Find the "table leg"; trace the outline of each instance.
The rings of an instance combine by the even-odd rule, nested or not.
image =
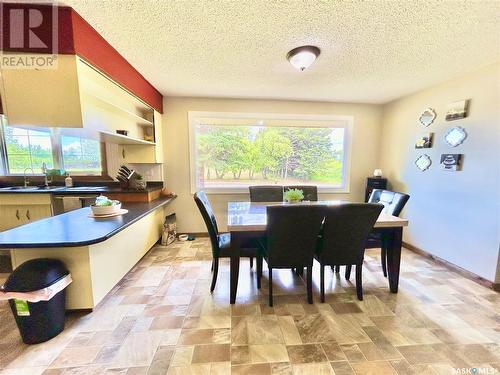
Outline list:
[[[398,292],[399,277],[400,269],[401,250],[402,246],[402,227],[391,228],[391,230],[388,234],[387,249],[387,261],[388,275],[390,290],[393,294]]]
[[[232,247],[230,262],[230,304],[235,304],[238,284],[239,271],[240,259],[241,239],[236,232],[231,232],[231,249]]]

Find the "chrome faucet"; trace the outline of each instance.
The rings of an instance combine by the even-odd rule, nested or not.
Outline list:
[[[33,168],[30,167],[26,168],[25,169],[23,175],[24,173],[24,187],[28,187],[29,183],[29,182],[26,172],[27,170],[31,170],[32,174],[33,175],[34,175],[34,171]]]
[[[42,164],[42,172],[44,175],[44,186],[47,187],[49,186],[49,182],[50,182],[48,178],[48,169],[45,162],[43,163]]]

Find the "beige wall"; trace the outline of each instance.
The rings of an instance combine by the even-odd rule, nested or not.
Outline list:
[[[493,65],[398,100],[384,106],[381,148],[381,166],[394,189],[410,193],[411,197],[403,214],[411,222],[404,235],[406,241],[426,251],[494,282],[499,252],[499,222],[500,120],[500,65]],[[446,104],[463,99],[470,99],[470,115],[465,119],[448,122],[445,118]],[[442,153],[459,153],[464,155],[462,171],[450,172],[440,170],[439,159]],[[453,126],[463,126],[469,135],[463,144],[455,148],[449,147],[443,140],[445,132]],[[434,132],[434,143],[432,148],[424,150],[413,149],[416,136],[424,131]],[[435,109],[438,118],[427,129],[418,124],[419,113],[427,107]],[[428,153],[433,163],[428,171],[422,172],[415,167],[414,160],[422,153]]]
[[[300,114],[347,115],[354,117],[352,152],[349,194],[323,194],[320,199],[345,199],[355,201],[363,201],[365,178],[378,166],[379,154],[379,141],[380,123],[382,110],[380,106],[356,104],[286,101],[259,100],[216,99],[171,97],[164,100],[165,113],[162,120],[164,131],[163,136],[166,156],[164,173],[166,186],[178,194],[178,198],[174,201],[171,207],[177,214],[178,228],[180,232],[206,232],[205,227],[190,192],[189,156],[188,139],[188,111],[254,112],[260,112]],[[232,195],[209,195],[221,231],[226,229],[226,212],[227,202],[237,200],[248,200],[248,194]]]

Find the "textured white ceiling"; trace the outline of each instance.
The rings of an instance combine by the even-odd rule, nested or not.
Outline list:
[[[62,3],[72,6],[153,84],[166,96],[239,97],[382,103],[449,79],[500,59],[500,1],[371,1],[286,1],[264,0],[215,1],[133,0],[63,0]],[[320,58],[305,72],[296,71],[284,57],[290,49],[305,44],[317,45],[322,51]]]

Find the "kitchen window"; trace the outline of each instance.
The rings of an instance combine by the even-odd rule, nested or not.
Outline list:
[[[63,169],[71,174],[90,175],[99,175],[102,173],[101,146],[99,141],[73,136],[63,136],[61,138],[61,148]]]
[[[26,168],[32,168],[35,174],[41,174],[41,167],[44,162],[49,169],[59,169],[74,175],[102,175],[103,170],[102,163],[101,142],[74,134],[61,134],[62,129],[56,128],[30,128],[9,126],[4,123],[0,128],[0,148],[1,154],[0,171],[2,175],[22,175]],[[75,134],[75,129],[70,131]]]
[[[344,116],[300,115],[198,112],[189,112],[191,187],[192,192],[203,190],[214,193],[229,193],[248,192],[248,185],[297,185],[302,184],[317,185],[320,192],[349,192],[350,143],[352,127],[352,117]]]

